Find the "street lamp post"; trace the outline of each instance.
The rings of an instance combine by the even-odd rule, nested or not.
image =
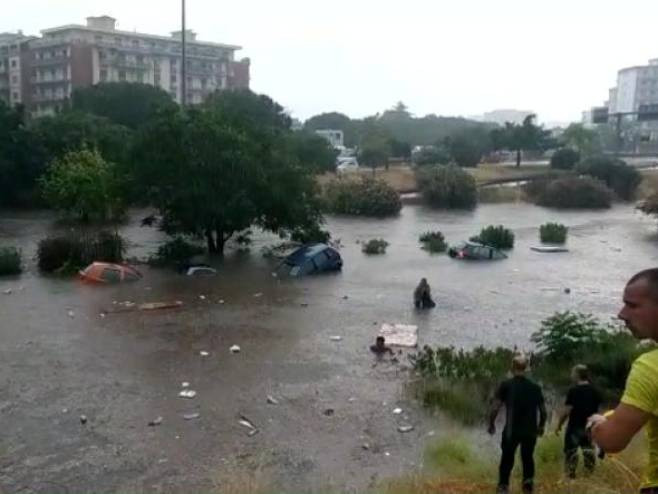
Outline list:
[[[182,76],[181,87],[182,92],[181,99],[181,103],[184,108],[187,102],[186,81],[186,29],[185,14],[186,16],[185,0],[181,0],[182,2],[181,6],[182,12],[181,11],[182,30],[181,34],[182,42],[182,57],[181,78]]]

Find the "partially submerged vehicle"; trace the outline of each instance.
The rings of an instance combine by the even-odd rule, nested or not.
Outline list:
[[[494,260],[507,258],[506,254],[500,250],[493,247],[473,242],[463,242],[449,248],[448,253],[450,257],[459,259],[476,260]]]
[[[318,243],[306,245],[301,247],[285,258],[276,270],[278,275],[296,277],[330,271],[337,271],[341,269],[343,264],[342,259],[337,250],[325,244]]]
[[[114,283],[132,281],[136,281],[142,278],[142,274],[138,270],[131,266],[127,265],[102,262],[94,262],[78,273],[83,281],[98,283]]]

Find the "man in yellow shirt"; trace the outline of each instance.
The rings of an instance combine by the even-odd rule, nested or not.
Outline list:
[[[633,363],[620,404],[608,418],[598,414],[590,417],[589,424],[594,442],[604,451],[614,453],[623,450],[639,430],[646,425],[649,453],[649,462],[646,477],[640,490],[641,494],[658,494],[658,350],[654,350],[642,355]],[[630,279],[625,288],[623,299],[624,304],[618,317],[624,321],[627,327],[635,337],[642,340],[647,339],[658,341],[658,267],[639,272]]]

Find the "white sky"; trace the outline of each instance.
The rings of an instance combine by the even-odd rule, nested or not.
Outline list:
[[[380,112],[402,99],[414,114],[473,115],[499,108],[529,109],[537,112],[541,121],[578,121],[582,110],[607,100],[608,88],[614,85],[618,68],[645,63],[658,55],[657,31],[658,3],[648,0],[335,0],[320,2],[312,0],[187,0],[187,27],[196,31],[200,40],[243,45],[237,57],[251,57],[252,90],[268,94],[301,120],[325,111],[340,111],[354,118]],[[118,19],[119,29],[166,35],[180,26],[180,0],[18,0],[0,16],[0,32],[22,30],[27,34],[38,34],[41,29],[72,23],[84,24],[86,16],[108,14]]]

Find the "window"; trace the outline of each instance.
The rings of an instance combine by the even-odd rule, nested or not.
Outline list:
[[[107,71],[106,69],[102,69],[100,72],[100,80],[103,81],[107,81],[108,76]]]
[[[13,84],[17,84],[18,82],[18,77],[16,75],[12,75],[11,78],[12,85]]]
[[[175,74],[171,74],[171,75],[170,79],[171,83],[176,83],[177,81],[177,75]]]
[[[13,68],[17,67],[17,61],[14,59],[12,59],[11,62],[11,67]]]
[[[125,81],[126,79],[126,72],[124,70],[120,70],[118,73],[119,80],[121,81]]]
[[[118,269],[105,268],[100,278],[107,282],[117,282],[121,281],[121,273]]]

